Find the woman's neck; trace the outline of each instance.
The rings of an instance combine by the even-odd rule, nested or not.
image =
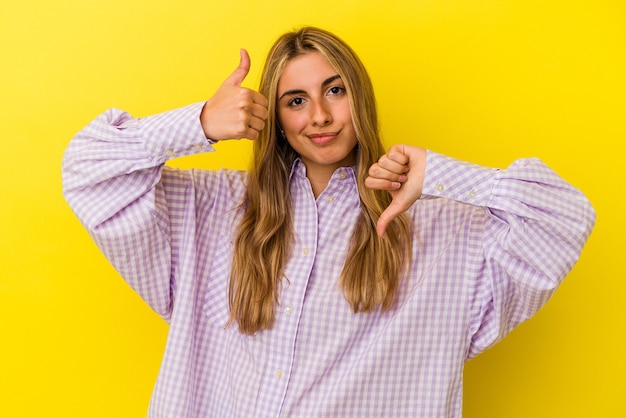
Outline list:
[[[351,153],[341,160],[331,164],[322,164],[300,157],[302,162],[306,168],[306,175],[311,185],[314,196],[317,200],[319,196],[326,188],[336,170],[342,167],[349,167],[354,165],[356,160],[356,153],[354,149]]]
[[[323,169],[307,170],[307,177],[309,180],[315,198],[317,199],[321,193],[325,190],[328,185],[329,181],[337,167],[326,167]]]

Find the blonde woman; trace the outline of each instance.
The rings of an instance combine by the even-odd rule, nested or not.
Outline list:
[[[503,338],[510,330],[542,308],[577,259],[595,223],[595,213],[586,198],[537,159],[520,159],[504,170],[485,168],[416,147],[396,144],[385,153],[379,137],[374,92],[365,68],[347,44],[327,31],[308,27],[279,37],[266,60],[259,92],[241,87],[251,61],[243,50],[240,64],[208,101],[139,120],[117,109],[99,116],[73,139],[64,157],[64,194],[98,245],[123,277],[170,326],[167,346],[149,410],[149,417],[374,416],[461,417],[463,364]],[[249,171],[174,170],[163,165],[170,158],[213,150],[214,143],[236,137],[254,140],[254,157]]]

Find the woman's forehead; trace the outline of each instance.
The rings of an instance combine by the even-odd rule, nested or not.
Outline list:
[[[287,61],[278,81],[278,90],[289,90],[295,88],[301,89],[308,88],[319,88],[325,80],[340,73],[328,62],[325,57],[315,51],[297,56]]]

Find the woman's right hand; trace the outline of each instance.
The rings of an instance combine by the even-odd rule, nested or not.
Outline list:
[[[258,138],[260,131],[264,128],[268,113],[268,101],[263,95],[256,91],[240,86],[250,70],[250,59],[246,50],[242,49],[240,53],[240,61],[239,65],[230,76],[226,79],[215,93],[205,104],[200,116],[201,125],[207,138],[217,141],[228,139],[240,139],[245,138],[254,140]]]

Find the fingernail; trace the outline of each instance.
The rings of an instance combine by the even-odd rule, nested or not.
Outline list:
[[[393,189],[397,189],[400,188],[401,184],[402,183],[396,182],[392,182],[392,184],[391,185]]]
[[[399,182],[406,182],[408,180],[408,176],[404,174],[403,174],[399,176]]]

